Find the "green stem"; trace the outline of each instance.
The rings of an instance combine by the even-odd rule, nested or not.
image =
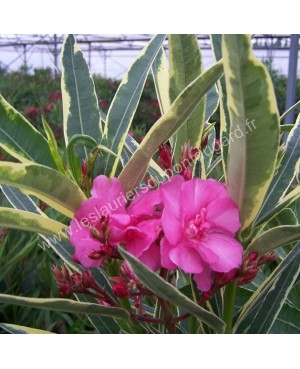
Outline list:
[[[196,334],[198,331],[199,327],[197,318],[195,316],[191,316],[189,319],[189,333],[192,334]],[[190,280],[192,293],[193,299],[196,304],[200,299],[199,292],[195,283],[192,276],[190,276]]]
[[[223,318],[226,324],[225,332],[223,333],[227,334],[231,334],[232,332],[232,327],[234,308],[235,303],[237,288],[237,283],[235,280],[226,286],[225,290],[224,301],[224,314]]]

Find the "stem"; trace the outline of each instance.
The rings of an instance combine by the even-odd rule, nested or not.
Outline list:
[[[133,313],[129,313],[131,314],[129,315],[137,320],[143,321],[145,322],[159,324],[164,323],[163,319],[153,318],[148,316],[144,316]]]
[[[232,332],[232,327],[233,317],[234,307],[236,296],[237,287],[237,283],[238,282],[234,281],[232,282],[226,286],[225,290],[224,301],[224,314],[223,318],[226,324],[225,332],[223,333],[227,334],[231,334]]]
[[[170,307],[168,303],[164,300],[159,298],[164,318],[164,322],[167,329],[170,334],[176,334],[176,327],[174,323],[173,324],[173,319]]]
[[[192,315],[189,320],[189,330],[190,334],[196,334],[198,330],[198,321],[196,317]],[[199,294],[195,281],[194,281],[192,276],[190,276],[190,280],[192,293],[193,299],[196,304],[197,304],[197,300],[198,302],[200,298]]]

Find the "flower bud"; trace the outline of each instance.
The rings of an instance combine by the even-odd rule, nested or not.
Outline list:
[[[159,147],[159,155],[160,163],[164,169],[171,169],[172,167],[172,154],[170,145],[167,142]]]
[[[112,292],[119,298],[124,298],[129,296],[130,295],[129,291],[127,287],[124,283],[116,283],[112,288]]]

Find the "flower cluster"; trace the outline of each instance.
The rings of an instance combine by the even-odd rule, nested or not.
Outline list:
[[[154,271],[164,268],[168,270],[174,270],[178,268],[185,272],[193,275],[198,287],[202,291],[207,291],[211,289],[214,273],[227,273],[240,266],[242,259],[242,246],[234,237],[240,226],[238,210],[226,191],[225,185],[212,179],[204,180],[197,178],[186,180],[183,176],[177,175],[171,178],[156,189],[145,187],[140,191],[135,193],[134,199],[124,194],[120,181],[115,178],[110,179],[102,175],[95,178],[91,192],[91,197],[83,202],[77,211],[70,225],[70,239],[75,251],[74,258],[86,268],[95,267],[104,267],[107,260],[121,258],[116,246],[121,245],[129,252]]]

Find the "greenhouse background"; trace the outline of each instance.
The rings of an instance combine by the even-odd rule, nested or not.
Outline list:
[[[105,78],[120,80],[132,62],[141,50],[150,40],[153,35],[149,34],[76,34],[77,41],[87,60],[92,73],[100,75]],[[8,72],[17,70],[23,67],[29,72],[36,68],[51,68],[55,73],[59,73],[60,63],[59,57],[64,37],[64,34],[0,34],[0,68]],[[279,75],[289,76],[286,98],[285,108],[292,106],[296,100],[296,86],[300,73],[299,52],[299,35],[277,34],[255,34],[252,39],[252,43],[255,54],[261,60],[268,63]],[[198,34],[197,36],[202,53],[205,68],[210,67],[214,62],[209,34]],[[292,121],[292,115],[287,118],[287,123]],[[168,45],[166,41],[164,47],[167,52]]]

